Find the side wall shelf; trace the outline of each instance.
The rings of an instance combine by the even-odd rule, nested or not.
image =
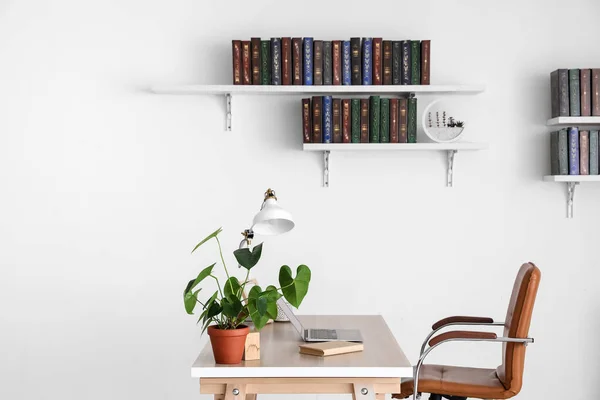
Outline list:
[[[573,218],[574,201],[574,197],[575,187],[582,182],[600,182],[600,175],[549,175],[544,177],[544,181],[553,182],[562,182],[567,184],[567,218]]]
[[[592,117],[558,117],[547,120],[547,126],[600,126],[600,116],[594,116]]]

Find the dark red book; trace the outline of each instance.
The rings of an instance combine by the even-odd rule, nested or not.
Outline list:
[[[382,38],[373,38],[373,85],[382,85],[382,65],[383,51]]]
[[[360,143],[369,143],[369,99],[361,99],[360,102]]]
[[[430,54],[431,40],[423,40],[421,43],[421,85],[430,85],[430,72],[431,68],[430,63]]]
[[[302,38],[292,38],[292,49],[293,79],[292,81],[293,85],[303,85],[303,71],[302,73],[303,61],[302,57],[303,53],[303,49]]]
[[[252,85],[251,56],[251,51],[250,47],[251,45],[250,41],[242,41],[242,83],[245,85]]]
[[[307,99],[302,99],[302,121],[303,139],[303,143],[311,143],[312,139],[312,130],[311,113],[312,115],[310,104],[310,98],[305,98]]]
[[[390,101],[390,143],[399,143],[399,126],[398,121],[399,116],[398,99],[396,98],[391,98]]]
[[[333,143],[342,143],[342,121],[341,116],[342,112],[341,107],[341,99],[335,97],[332,101],[332,109],[333,119],[332,123],[333,129]]]
[[[581,116],[591,116],[591,69],[580,69],[580,86],[581,108]]]
[[[251,59],[252,77],[252,81],[253,85],[261,85],[261,38],[251,38]]]
[[[312,131],[313,137],[312,143],[322,143],[322,106],[323,100],[322,96],[312,96],[312,117],[313,127]]]
[[[287,37],[281,37],[282,53],[282,85],[292,85],[292,43],[291,38]]]
[[[233,75],[233,84],[236,85],[242,84],[242,71],[241,40],[232,40],[232,53]]]
[[[341,57],[341,41],[332,41],[332,58],[333,80],[333,85],[341,85],[342,65],[341,67],[342,62]]]
[[[385,40],[387,41],[383,41],[383,85],[392,85],[392,41]]]
[[[592,101],[591,99],[592,107],[592,116],[600,116],[600,69],[592,69],[592,74],[591,84],[592,86],[591,93]]]
[[[314,64],[313,69],[314,73],[313,84],[316,85],[323,85],[323,40],[314,40]]]
[[[351,143],[351,99],[343,99],[342,102],[342,143]]]
[[[408,138],[407,134],[408,130],[408,112],[407,99],[405,98],[398,99],[399,117],[398,121],[399,127],[399,138],[398,143],[408,143]]]

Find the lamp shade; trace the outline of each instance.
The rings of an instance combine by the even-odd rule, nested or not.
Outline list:
[[[278,204],[276,199],[272,197],[266,199],[260,212],[254,217],[252,229],[256,234],[265,235],[278,235],[289,231],[294,228],[295,224],[291,214],[280,206]]]

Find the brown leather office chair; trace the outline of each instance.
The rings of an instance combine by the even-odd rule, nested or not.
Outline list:
[[[541,276],[540,270],[531,262],[522,265],[516,278],[509,304],[505,322],[494,322],[492,318],[455,316],[440,320],[432,326],[433,331],[428,335],[422,346],[419,360],[415,369],[415,379],[401,383],[401,393],[392,395],[393,398],[402,399],[413,395],[413,399],[420,398],[420,392],[431,393],[430,399],[437,400],[444,398],[454,400],[463,400],[467,398],[492,399],[508,399],[518,394],[521,390],[526,346],[534,341],[528,335],[536,295]],[[450,341],[485,341],[503,343],[503,353],[502,364],[495,369],[472,368],[452,366],[423,364],[424,359],[433,349],[442,344]],[[493,332],[453,331],[443,333],[433,337],[435,333],[446,327],[456,325],[482,326],[487,325],[504,326],[503,336],[499,337]]]

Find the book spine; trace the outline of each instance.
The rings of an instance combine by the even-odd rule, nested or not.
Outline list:
[[[312,109],[313,135],[312,143],[322,143],[323,141],[322,131],[323,111],[323,96],[312,96]]]
[[[332,143],[332,131],[333,127],[332,112],[332,96],[323,96],[323,143]]]
[[[387,41],[383,41],[383,85],[392,85],[392,41]]]
[[[589,175],[589,156],[590,152],[589,139],[589,131],[581,131],[580,134],[580,175]]]
[[[552,118],[563,116],[569,116],[569,77],[568,70],[564,69],[560,69],[551,73],[551,96]]]
[[[551,132],[550,137],[550,147],[551,175],[560,175],[559,168],[559,150],[558,148],[559,132]]]
[[[369,143],[369,99],[360,99],[360,143]]]
[[[408,128],[408,112],[407,99],[405,98],[398,99],[399,117],[398,122],[399,120],[399,143],[408,143],[408,136],[407,132]]]
[[[402,53],[401,41],[393,41],[392,46],[392,85],[401,85],[401,75]]]
[[[233,84],[238,85],[242,84],[242,69],[241,40],[232,40],[232,54],[233,76]]]
[[[362,73],[361,75],[362,67],[361,46],[361,42],[360,38],[351,38],[350,42],[351,50],[351,85],[362,85]]]
[[[251,47],[252,57],[251,61],[252,75],[252,85],[261,85],[262,83],[261,73],[262,69],[261,64],[261,38],[251,38]]]
[[[261,76],[261,81],[262,85],[271,85],[271,54],[270,41],[266,40],[261,42],[261,63],[262,67]]]
[[[581,116],[591,116],[591,69],[581,69],[580,74],[580,90],[581,98],[580,102],[581,106]]]
[[[558,133],[558,164],[559,162],[558,169],[560,175],[569,175],[569,164],[568,159],[569,161],[568,140],[568,133],[567,129],[561,129]]]
[[[361,127],[361,116],[360,103],[360,99],[352,99],[351,102],[351,143],[360,143]]]
[[[291,38],[285,37],[281,39],[281,54],[282,62],[281,60],[282,76],[282,85],[292,85],[292,45]]]
[[[382,98],[380,102],[380,143],[390,143],[390,106],[388,98]]]
[[[590,175],[599,175],[599,158],[598,160],[599,152],[599,148],[598,150],[599,142],[598,131],[593,129],[590,133],[590,138],[589,145],[590,149],[589,162],[589,171]]]
[[[313,38],[305,37],[303,40],[303,81],[304,85],[313,85]]]
[[[391,98],[389,102],[390,102],[390,142],[393,143],[399,143],[399,128],[398,119],[399,115],[398,100],[397,98]]]
[[[332,42],[332,59],[333,81],[333,85],[341,85],[342,81],[342,51],[341,53],[342,47],[342,42],[337,40]]]
[[[332,139],[333,137],[332,143],[342,143],[343,138],[342,137],[342,120],[341,99],[337,98],[332,100],[332,120],[333,132]]]
[[[292,38],[292,61],[293,69],[292,67],[293,74],[292,85],[302,85],[303,83],[302,77],[303,79],[302,67],[303,63],[302,56],[303,52],[302,45],[302,38]]]
[[[417,98],[412,97],[407,100],[408,106],[408,111],[407,134],[407,139],[408,143],[417,143],[417,136],[416,138],[417,130]]]
[[[600,116],[600,69],[592,69],[591,74],[592,75],[591,82],[591,96],[592,116]]]
[[[312,113],[311,109],[310,98],[305,98],[307,99],[302,99],[302,119],[303,139],[303,143],[311,143],[313,138],[311,129],[312,129],[311,113]]]
[[[420,49],[421,45],[419,41],[411,41],[411,85],[420,85],[421,79],[421,72],[420,70],[421,66],[420,53]]]
[[[281,57],[281,38],[272,38],[271,41],[272,68],[272,85],[282,85]]]
[[[247,85],[251,85],[252,83],[251,58],[251,47],[250,41],[242,41],[242,84]]]
[[[431,54],[430,56],[431,40],[423,40],[421,43],[421,85],[430,85],[430,62]]]
[[[342,102],[342,143],[351,143],[351,99],[343,99]]]
[[[403,40],[402,43],[402,47],[401,82],[402,85],[411,85],[411,71],[412,67],[411,62],[412,64],[411,57],[411,40]]]
[[[332,85],[332,69],[333,71],[332,64],[332,41],[324,41],[323,44],[323,85]]]
[[[313,81],[314,85],[323,85],[323,41],[319,40],[314,40],[314,61],[313,59],[314,76]]]
[[[570,116],[581,116],[580,101],[580,73],[579,69],[570,69],[569,72],[569,86],[570,112]]]
[[[382,78],[383,72],[382,68],[383,62],[383,51],[382,38],[373,38],[372,42],[373,48],[372,52],[373,54],[372,71],[373,79],[372,81],[374,85],[382,85]]]
[[[559,117],[559,83],[558,77],[559,69],[550,73],[550,78],[551,100],[551,114],[552,118]],[[551,143],[551,150],[552,148],[552,141]],[[554,152],[550,153],[554,155]]]
[[[570,127],[568,131],[568,140],[569,162],[569,175],[579,175],[579,135],[578,128],[574,127]]]
[[[362,85],[372,85],[372,38],[363,38],[362,47]]]
[[[376,96],[370,96],[369,101],[369,111],[370,115],[369,122],[369,143],[379,143],[380,141],[380,96],[374,95]]]
[[[342,85],[351,85],[352,70],[351,65],[351,48],[350,41],[343,41],[342,44]]]

